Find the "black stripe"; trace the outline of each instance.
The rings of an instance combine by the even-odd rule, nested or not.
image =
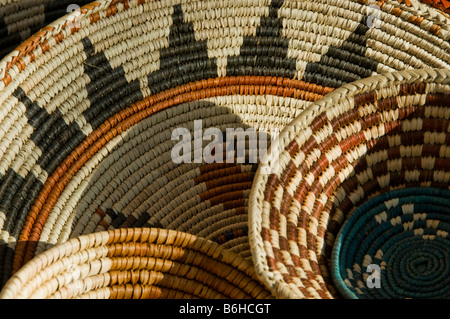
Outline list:
[[[25,179],[10,168],[1,182],[0,199],[1,197],[0,208],[6,215],[5,223],[2,230],[6,230],[12,237],[18,239],[27,215],[35,199],[43,185],[31,172],[27,175]],[[7,243],[0,241],[0,287],[3,286],[11,275],[12,263],[14,250],[8,247]]]
[[[107,213],[105,214],[111,218],[111,220],[113,220],[118,216],[118,212],[117,214],[113,209],[109,208],[108,208],[105,213]]]
[[[2,240],[0,240],[0,255],[2,259],[2,261],[0,264],[0,288],[1,290],[11,276],[12,270],[12,265],[11,261],[14,254],[14,249],[10,247],[8,247],[8,243],[7,243]]]
[[[1,181],[0,192],[0,210],[7,214],[8,219],[8,210],[12,199],[20,186],[24,182],[24,178],[18,174],[11,168],[9,168],[4,176]]]
[[[143,227],[148,220],[150,219],[150,214],[147,212],[145,212],[141,214],[135,223],[132,227]]]
[[[7,27],[5,22],[4,17],[0,17],[0,39],[2,39],[6,37],[7,37],[8,33]]]
[[[47,149],[50,145],[53,149],[56,141],[59,143],[67,141],[67,135],[68,133],[63,134],[63,132],[70,132],[70,135],[74,134],[81,129],[74,123],[67,125],[64,120],[60,111],[57,108],[53,113],[49,114],[45,109],[40,107],[37,102],[32,102],[30,98],[25,93],[20,87],[12,94],[21,102],[25,105],[26,109],[25,115],[28,119],[28,123],[35,129],[30,138],[42,152],[47,152]],[[47,154],[48,156],[52,156],[56,153]],[[66,139],[60,139],[63,135]],[[48,173],[52,172],[47,170]]]
[[[138,80],[130,82],[126,81],[125,73],[122,66],[113,69],[103,52],[95,53],[95,49],[89,38],[82,39],[87,59],[84,63],[84,70],[91,80],[87,87],[88,97],[91,107],[84,111],[83,115],[94,130],[110,117],[128,107],[132,104],[143,99],[143,95],[140,89],[140,84]]]
[[[118,213],[115,219],[113,219],[110,225],[111,226],[115,229],[119,228],[122,223],[126,221],[127,217],[122,213]]]
[[[174,6],[173,23],[170,30],[169,41],[169,47],[160,50],[160,70],[153,73],[148,76],[148,84],[151,92],[155,94],[182,85],[199,80],[217,77],[217,63],[215,58],[210,59],[208,56],[207,41],[196,41],[193,24],[184,22],[184,16],[181,5]]]
[[[369,29],[367,25],[367,17],[364,16],[355,30],[338,48],[330,47],[327,53],[321,57],[320,62],[308,63],[306,66],[303,80],[310,83],[314,83],[323,86],[336,88],[353,81],[371,76],[372,72],[377,70],[378,62],[372,60],[365,57],[367,39],[366,34]]]
[[[232,76],[252,75],[253,76],[274,76],[290,78],[294,78],[296,74],[296,59],[287,58],[289,43],[290,40],[282,37],[283,25],[283,18],[278,18],[278,13],[285,0],[273,0],[269,9],[269,16],[260,18],[260,24],[256,31],[256,36],[252,36],[244,37],[239,56],[230,56],[227,60],[227,75]]]
[[[32,102],[31,100],[26,94],[21,87],[19,87],[13,92],[13,96],[14,96],[21,102],[25,105],[26,109],[25,115],[29,120],[32,119],[35,114],[41,109],[37,102]]]

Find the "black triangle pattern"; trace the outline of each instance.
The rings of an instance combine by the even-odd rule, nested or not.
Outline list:
[[[320,62],[307,63],[303,77],[304,81],[327,87],[337,88],[347,83],[363,78],[371,76],[373,72],[377,72],[378,62],[365,57],[367,39],[366,34],[369,29],[367,21],[367,16],[364,16],[355,30],[342,44],[340,47],[330,47],[327,53],[321,57]]]
[[[269,8],[269,16],[260,18],[260,24],[256,31],[256,36],[248,36],[244,37],[239,56],[230,56],[227,60],[227,76],[242,76],[246,75],[255,76],[276,76],[290,78],[294,78],[296,74],[296,59],[291,58],[287,58],[289,43],[289,39],[282,37],[283,23],[283,18],[278,18],[278,12],[285,0],[273,0]]]
[[[169,47],[160,50],[160,70],[152,73],[148,76],[148,85],[153,95],[154,94],[173,88],[192,82],[198,81],[203,79],[214,78],[218,76],[216,59],[208,57],[207,41],[196,41],[194,28],[193,24],[185,21],[181,4],[173,7],[174,11],[172,16],[173,23],[170,29],[169,42]]]

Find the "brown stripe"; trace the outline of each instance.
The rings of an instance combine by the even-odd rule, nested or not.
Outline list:
[[[224,206],[224,208],[228,210],[229,209],[235,209],[235,215],[243,215],[247,214],[247,211],[245,205],[245,199],[240,199],[242,200],[237,200],[233,202],[231,202],[233,206],[232,207],[228,207],[226,203]]]
[[[442,28],[442,27],[436,24],[433,24],[430,28],[430,30],[429,30],[432,34],[437,35],[439,34]],[[447,17],[448,19],[448,16]]]
[[[401,134],[400,137],[402,145],[419,145],[424,144],[425,134],[425,132],[421,131],[411,131],[413,132],[409,132]]]
[[[403,96],[406,95],[424,94],[426,91],[427,84],[422,82],[422,83],[402,84],[400,84],[399,91],[399,95]]]
[[[339,144],[343,153],[345,153],[352,149],[353,149],[366,141],[365,135],[363,131],[359,131],[359,132],[348,137],[344,140],[342,140]]]
[[[377,100],[376,103],[377,109],[383,111],[394,110],[398,108],[398,97],[396,96],[388,98],[386,98]]]
[[[361,185],[361,186],[364,192],[364,194],[370,194],[374,192],[379,186],[378,187],[378,183],[377,179],[372,179]]]
[[[445,106],[450,107],[450,95],[446,94],[428,94],[426,97],[426,103],[427,105],[436,106]]]
[[[289,251],[288,241],[287,240],[284,236],[280,235],[279,235],[278,239],[280,248],[280,250],[287,251]]]
[[[438,132],[442,132],[447,133],[450,125],[450,121],[449,120],[445,120],[434,118],[430,119],[423,119],[422,122],[422,126],[421,130],[423,131]]]
[[[335,134],[332,134],[332,135],[328,137],[323,141],[319,144],[319,149],[321,153],[321,154],[325,154],[328,150],[332,149],[334,146],[338,145],[338,141]]]
[[[316,116],[310,125],[311,128],[313,133],[314,133],[321,129],[328,121],[327,115],[326,112],[324,112]]]
[[[271,239],[270,230],[264,227],[262,227],[261,230],[260,234],[261,234],[262,239],[265,243],[265,241],[269,241],[269,243]]]
[[[334,175],[324,187],[323,190],[323,192],[327,197],[331,197],[341,182],[339,176],[338,174]],[[324,210],[326,209],[325,207]]]
[[[398,8],[393,8],[391,11],[391,13],[399,17],[400,16],[402,15],[404,11],[402,9]]]
[[[400,108],[398,110],[399,116],[399,120],[409,119],[416,118],[425,118],[425,106],[413,105],[411,106]]]
[[[332,162],[331,163],[332,167],[333,165],[334,170],[336,173],[335,177],[336,177],[338,172],[339,172],[345,167],[349,165],[349,163],[347,157],[344,155],[342,155]]]
[[[388,135],[384,135],[380,137],[379,138],[368,141],[367,145],[367,149],[368,149],[367,155],[383,150],[390,149]]]
[[[413,15],[412,15],[408,18],[408,22],[415,24],[418,26],[420,26],[420,25],[425,19],[422,17],[417,16]]]
[[[363,120],[365,119],[361,119],[359,112],[356,106],[355,107],[355,108],[350,110],[343,114],[338,117],[334,118],[331,122],[332,128],[333,126],[333,131],[337,131],[340,128],[345,126],[358,120]]]
[[[279,216],[280,214],[279,210],[275,207],[272,206],[270,212],[269,219],[270,229],[277,231],[279,230],[279,227],[278,227],[280,220]]]
[[[293,198],[288,192],[285,192],[284,191],[283,196],[280,206],[280,213],[285,216],[288,216],[289,212],[289,208],[291,205]]]
[[[328,291],[328,290],[324,282],[320,282],[316,280],[321,288],[322,288],[321,290],[317,290],[317,293],[324,299],[328,299],[328,298],[325,292]],[[310,263],[312,270],[313,268],[314,273],[318,275],[318,276],[322,276],[322,272],[317,262],[313,260],[311,260]]]
[[[235,209],[235,215],[242,215],[246,213],[244,205],[246,200],[244,195],[242,192],[242,197],[244,198],[240,198],[233,200],[232,200],[222,203],[224,210],[230,210]]]
[[[447,172],[449,172],[450,170],[450,160],[449,158],[445,158],[437,157],[439,158],[435,158],[434,166],[434,170],[441,170]]]
[[[298,201],[301,205],[303,202],[303,200],[306,196],[308,188],[305,181],[301,181],[296,190],[294,195],[294,199]]]
[[[202,174],[194,178],[194,183],[198,184],[215,179],[221,178],[225,176],[228,176],[242,173],[242,169],[241,165],[232,165],[231,167],[227,167],[225,168],[211,164],[203,166],[199,168]]]
[[[279,180],[281,188],[282,187],[283,187],[289,183],[289,179],[290,179],[297,169],[296,165],[295,164],[291,159],[286,166],[286,167],[281,176]]]
[[[312,173],[316,180],[322,173],[322,172],[326,170],[329,165],[329,162],[327,157],[326,156],[322,156],[318,158],[315,164],[311,167],[309,172]]]
[[[251,188],[251,182],[249,183],[242,183],[231,185],[226,185],[207,191],[198,195],[202,201],[209,201],[213,206],[218,205],[226,201],[238,199],[245,197],[244,190]]]
[[[291,157],[295,157],[295,155],[298,151],[299,150],[299,146],[296,140],[295,139],[291,141],[285,149],[290,155]]]
[[[390,134],[391,135],[400,133],[402,128],[402,122],[399,118],[399,120],[390,122],[386,122],[384,125],[386,134]]]
[[[206,186],[208,190],[209,190],[227,185],[239,184],[248,182],[252,182],[253,178],[253,173],[251,172],[246,172],[248,173],[243,173],[230,175],[218,178],[216,178],[203,182]]]
[[[271,174],[268,179],[266,184],[266,188],[264,194],[264,201],[268,202],[272,202],[271,201],[273,194],[274,189],[280,182],[277,175],[273,174]]]
[[[373,91],[358,94],[354,95],[354,103],[355,107],[363,106],[367,104],[374,103],[376,100],[376,96],[375,91],[371,90]]]
[[[274,247],[272,246],[274,257],[275,261],[279,261],[282,260],[282,256],[280,251],[278,247]]]
[[[120,227],[123,228],[130,228],[134,226],[137,221],[136,217],[132,215],[129,215],[126,219],[122,224]]]
[[[106,215],[106,213],[102,210],[101,206],[100,208],[99,206],[95,212],[95,214],[97,214],[102,220]]]
[[[275,259],[272,257],[268,256],[266,257],[267,263],[268,265],[270,270],[274,271],[278,270],[276,263],[277,263]]]
[[[287,239],[296,243],[297,243],[298,239],[298,234],[297,225],[296,225],[291,221],[288,220],[287,223],[287,227],[286,231],[287,235]]]
[[[312,136],[301,146],[300,151],[304,153],[305,155],[310,153],[312,149],[313,149],[318,147],[318,144],[314,136]]]

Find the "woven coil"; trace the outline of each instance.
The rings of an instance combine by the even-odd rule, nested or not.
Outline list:
[[[178,299],[189,299],[193,298],[216,299],[230,298],[235,299],[271,299],[271,294],[259,282],[250,261],[243,259],[213,242],[181,232],[156,229],[139,228],[100,232],[74,238],[43,253],[32,260],[12,277],[5,286],[0,295],[0,299]]]
[[[247,140],[245,155],[232,157],[232,163],[175,163],[171,152],[177,143],[171,138],[175,128],[187,129],[193,136],[196,121],[200,121],[203,129],[219,129],[225,137],[227,128],[250,129],[265,133],[257,141],[269,144],[274,137],[309,105],[344,84],[376,74],[414,68],[450,68],[449,19],[429,6],[409,7],[396,1],[381,2],[331,1],[267,1],[263,0],[233,1],[125,1],[97,1],[84,6],[75,24],[70,23],[67,16],[43,28],[0,61],[0,214],[0,273],[2,285],[16,272],[37,255],[74,237],[107,230],[142,227],[170,229],[189,233],[216,242],[244,258],[252,257],[248,236],[248,200],[258,162],[250,161],[252,142]],[[379,5],[376,28],[370,26],[374,3]],[[202,145],[193,145],[191,158],[211,141],[204,140]]]
[[[450,190],[421,187],[400,189],[377,196],[360,206],[345,223],[337,236],[331,262],[331,272],[333,280],[340,294],[348,298],[450,298],[449,235],[450,227]],[[376,274],[370,271],[377,264]],[[369,288],[367,282],[371,283]]]
[[[73,5],[81,6],[85,5],[93,1],[87,0],[15,0],[11,1],[2,1],[0,4],[0,59],[10,53],[24,41],[40,30],[56,20],[66,15],[72,7],[77,8]]]
[[[260,167],[265,173],[257,172],[250,197],[249,218],[251,250],[256,269],[262,280],[281,298],[382,297],[390,296],[396,298],[433,296],[448,297],[447,285],[432,287],[426,276],[447,276],[449,265],[448,233],[450,160],[449,146],[450,69],[429,69],[404,71],[376,76],[345,85],[310,106],[280,133],[279,154],[270,152],[266,164]],[[372,290],[366,285],[371,263],[381,269],[381,288]],[[436,242],[436,255],[424,257],[415,247],[431,248]],[[412,203],[402,202],[401,197],[410,194],[407,198],[422,193],[424,198],[417,196]],[[417,271],[423,267],[427,270],[423,278],[417,276]],[[385,208],[374,205],[384,200]],[[410,269],[419,263],[430,266],[417,266],[417,270]],[[400,276],[406,266],[412,274],[406,272]],[[444,189],[437,193],[433,188]],[[348,219],[346,226],[341,225]]]

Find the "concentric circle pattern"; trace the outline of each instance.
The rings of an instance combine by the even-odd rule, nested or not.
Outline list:
[[[320,226],[316,232],[295,234],[309,243],[296,254],[294,269],[282,270],[282,276],[297,271],[312,280],[314,289],[300,284],[302,292],[288,297],[335,297],[323,251],[329,251],[336,233],[350,210],[366,197],[357,184],[368,194],[385,189],[424,183],[443,188],[448,187],[447,121],[448,93],[445,70],[450,69],[450,19],[440,11],[417,1],[406,4],[398,1],[312,0],[98,0],[49,24],[28,38],[0,61],[0,287],[36,257],[77,237],[121,229],[158,229],[190,234],[211,242],[247,261],[255,261],[253,245],[266,245],[251,239],[250,229],[259,224],[249,220],[252,190],[266,184],[254,183],[261,161],[266,163],[268,147],[277,141],[279,133],[300,116],[311,126],[297,140],[304,154],[311,154],[293,180],[306,176],[306,189],[320,175],[320,182],[313,185],[314,196],[320,197],[320,203],[305,212],[314,216],[293,223]],[[323,116],[310,123],[310,106],[319,101],[328,117],[334,119],[335,108],[328,96],[351,82],[362,90],[376,75],[414,69],[426,72],[398,78],[405,85],[370,93],[363,91],[344,105],[347,114],[322,127]],[[330,220],[319,216],[335,203],[340,209]],[[286,297],[261,273],[259,278],[276,295]],[[274,229],[264,224],[264,237],[269,233],[278,244]],[[315,201],[300,188],[298,193],[308,204]],[[281,217],[289,205],[289,197],[282,197]],[[285,246],[296,246],[279,236],[283,258]],[[282,185],[287,183],[295,166],[290,166],[289,174],[282,177]],[[296,203],[291,209],[294,215],[305,209]],[[332,129],[340,131],[334,138],[326,139]],[[294,155],[297,145],[291,144],[288,153]],[[293,162],[300,165],[303,159],[300,154]],[[373,153],[360,160],[368,149]],[[281,220],[283,231],[290,228]],[[278,181],[270,178],[270,188]],[[359,175],[352,175],[352,164]],[[270,220],[281,218],[275,213]],[[311,292],[320,286],[320,293]]]
[[[337,237],[332,258],[332,273],[335,284],[342,295],[351,298],[448,298],[450,294],[450,245],[448,235],[450,231],[450,191],[445,189],[423,188],[407,188],[385,193],[371,199],[356,209],[342,227]]]

